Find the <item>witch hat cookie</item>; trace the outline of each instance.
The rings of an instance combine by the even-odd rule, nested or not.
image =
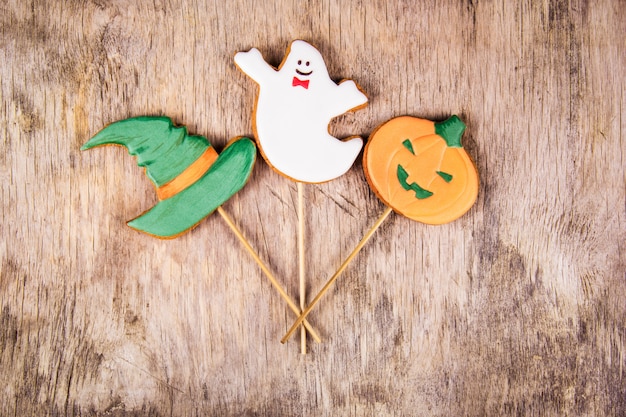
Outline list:
[[[102,145],[112,144],[125,146],[131,155],[136,156],[138,165],[145,168],[145,173],[154,184],[160,201],[153,208],[127,223],[134,229],[162,238],[172,238],[190,229],[210,214],[244,186],[250,175],[256,158],[256,147],[251,139],[243,137],[233,139],[219,155],[205,137],[188,135],[185,127],[176,127],[168,117],[149,117],[145,116],[122,120],[111,124],[102,130],[81,147],[81,151]]]

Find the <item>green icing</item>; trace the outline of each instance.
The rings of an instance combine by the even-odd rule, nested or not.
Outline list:
[[[408,174],[406,170],[400,165],[398,165],[397,170],[397,177],[401,185],[405,190],[410,191],[410,190],[414,191],[417,199],[424,199],[429,197],[433,195],[433,193],[421,187],[415,182],[408,184],[407,180],[408,178]]]
[[[436,171],[437,174],[445,181],[449,183],[453,178],[453,176],[452,175],[442,171]]]
[[[410,151],[414,156],[415,154],[411,141],[409,139],[405,139],[402,143],[404,147]]]
[[[102,145],[109,144],[124,145],[130,154],[137,157],[137,165],[145,167],[147,176],[159,187],[176,177],[187,167],[196,160],[211,146],[207,139],[201,136],[188,136],[186,127],[175,127],[169,117],[158,117],[143,116],[123,120],[110,124],[102,130],[81,147],[81,151]]]
[[[462,122],[458,116],[454,115],[442,122],[435,122],[435,133],[443,138],[446,142],[449,147],[458,148],[462,147],[461,141],[461,137],[464,131],[465,131],[466,125]]]
[[[253,141],[248,138],[241,138],[227,147],[203,177],[189,187],[172,197],[162,201],[141,216],[129,222],[129,226],[141,231],[160,237],[173,237],[183,232],[197,223],[210,214],[244,186],[250,176],[256,155],[256,148]]]
[[[244,186],[250,176],[256,157],[256,146],[251,139],[242,137],[232,143],[219,155],[217,159],[200,179],[171,197],[158,202],[153,208],[127,223],[131,227],[158,237],[174,237],[192,227],[210,214]],[[125,146],[131,155],[137,156],[138,165],[146,168],[146,175],[159,187],[176,177],[195,161],[211,146],[207,139],[201,136],[189,136],[185,127],[175,127],[168,117],[137,117],[116,122],[108,126],[82,146],[81,151],[105,144],[116,144]]]

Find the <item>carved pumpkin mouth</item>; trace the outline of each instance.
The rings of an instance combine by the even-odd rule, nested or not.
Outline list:
[[[425,199],[433,195],[434,193],[422,187],[415,182],[412,182],[410,185],[407,181],[409,175],[402,165],[398,164],[397,171],[397,177],[400,184],[405,190],[410,191],[414,191],[416,199]]]

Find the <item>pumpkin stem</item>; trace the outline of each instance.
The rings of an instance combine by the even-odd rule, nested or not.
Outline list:
[[[449,147],[458,148],[462,148],[461,137],[466,128],[466,126],[457,115],[454,115],[442,122],[435,122],[435,133],[444,139]]]

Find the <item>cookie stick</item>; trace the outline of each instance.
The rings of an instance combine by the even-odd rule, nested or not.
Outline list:
[[[306,304],[306,298],[305,259],[305,250],[304,237],[305,231],[304,208],[304,188],[303,183],[297,181],[298,201],[298,246],[299,268],[299,284],[300,309],[304,311]],[[301,327],[301,353],[306,355],[306,333],[305,329]]]
[[[141,116],[115,122],[104,128],[80,148],[84,150],[103,145],[120,145],[126,147],[131,155],[136,156],[138,164],[145,168],[145,173],[155,186],[159,201],[154,207],[127,223],[130,227],[158,238],[174,238],[188,231],[217,209],[249,251],[297,316],[300,312],[295,303],[291,300],[223,210],[220,205],[242,188],[249,178],[256,158],[256,148],[252,140],[242,137],[233,139],[219,156],[205,137],[188,135],[185,127],[176,127],[168,117]],[[310,325],[306,324],[315,340],[319,342],[320,338]]]
[[[390,214],[392,210],[389,206],[386,209],[371,228],[366,233],[359,243],[334,274],[328,281],[312,301],[307,308],[305,308],[289,330],[281,340],[281,344],[286,342],[298,326],[305,320],[307,316],[349,264]]]
[[[389,207],[365,236],[335,274],[331,278],[309,306],[303,312],[280,342],[285,343],[302,320],[307,316],[314,306],[384,220],[393,210],[413,220],[428,224],[441,224],[453,221],[469,210],[476,200],[478,189],[478,177],[475,166],[461,144],[461,137],[465,129],[465,124],[455,115],[445,121],[437,123],[409,116],[399,117],[384,123],[373,132],[364,153],[364,168],[367,181],[376,194]]]
[[[261,259],[257,253],[252,247],[249,242],[230,217],[223,209],[222,207],[218,207],[217,211],[225,221],[264,273],[271,283],[291,309],[298,317],[301,313],[301,309],[299,309],[296,303],[286,292]],[[320,343],[321,339],[315,330],[308,321],[304,320],[302,323],[306,328],[316,342]]]

